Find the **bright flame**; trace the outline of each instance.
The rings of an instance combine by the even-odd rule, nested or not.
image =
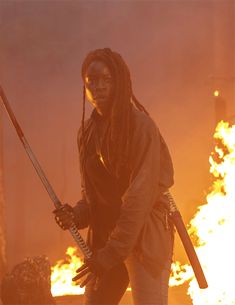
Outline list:
[[[52,273],[51,274],[51,291],[53,296],[72,295],[84,294],[84,288],[80,288],[77,284],[76,286],[72,281],[72,279],[76,274],[76,270],[82,265],[82,261],[81,260],[76,254],[77,249],[74,247],[68,247],[68,248],[66,252],[67,257],[66,260],[59,260],[56,264],[56,265],[51,268]]]
[[[182,264],[178,261],[175,262],[171,264],[171,276],[169,281],[169,285],[170,287],[182,285],[185,281],[191,280],[194,276],[193,270],[192,270],[191,266],[187,265],[180,265]]]
[[[200,206],[197,213],[190,223],[191,224],[190,233],[198,237],[198,245],[196,250],[206,275],[209,287],[208,289],[200,290],[196,281],[195,276],[191,279],[188,290],[194,305],[231,305],[235,304],[235,295],[234,282],[235,266],[234,262],[235,256],[235,247],[233,246],[235,233],[235,125],[231,126],[227,123],[221,121],[217,126],[214,136],[217,143],[215,151],[211,156],[209,160],[211,165],[210,171],[215,178],[215,180],[207,197],[207,204]],[[188,280],[186,271],[181,275],[180,282]]]
[[[214,96],[217,97],[220,95],[220,92],[217,90],[214,91]]]

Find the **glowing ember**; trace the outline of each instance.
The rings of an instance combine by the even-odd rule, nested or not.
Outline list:
[[[220,92],[217,90],[214,91],[214,96],[217,97],[219,96]]]
[[[67,257],[66,260],[61,260],[57,262],[55,266],[52,267],[51,272],[52,270],[51,279],[51,291],[53,296],[72,295],[84,294],[84,288],[80,288],[77,284],[76,286],[72,281],[72,279],[76,274],[76,270],[82,265],[82,261],[81,260],[76,254],[77,249],[74,247],[69,247],[66,252]]]
[[[216,178],[207,197],[207,204],[200,206],[199,210],[191,222],[190,233],[196,235],[198,239],[198,245],[196,250],[201,262],[209,285],[209,289],[200,290],[194,277],[190,280],[188,293],[190,294],[194,305],[222,305],[230,305],[235,304],[235,295],[234,282],[235,266],[234,262],[235,252],[235,248],[233,244],[235,233],[235,125],[229,127],[229,124],[222,121],[218,125],[214,137],[217,141],[217,145],[209,160],[211,165],[210,173]],[[180,276],[180,283],[187,279],[187,272],[183,272]]]

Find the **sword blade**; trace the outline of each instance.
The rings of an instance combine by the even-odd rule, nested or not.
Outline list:
[[[0,86],[0,95],[4,106],[13,125],[14,126],[19,138],[23,145],[27,154],[33,165],[39,177],[56,208],[60,208],[62,205],[51,185],[46,176],[32,150],[26,139],[20,126],[11,108],[7,98],[2,88]],[[79,247],[85,258],[90,258],[92,254],[92,253],[80,234],[75,224],[73,223],[69,229],[69,230],[75,241]]]

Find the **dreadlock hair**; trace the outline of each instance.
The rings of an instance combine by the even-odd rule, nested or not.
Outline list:
[[[141,105],[133,94],[130,73],[128,67],[120,55],[109,48],[102,49],[97,49],[89,53],[86,57],[82,65],[82,71],[81,71],[83,80],[85,81],[85,74],[89,65],[94,61],[101,61],[105,63],[110,70],[114,84],[113,102],[110,117],[110,127],[107,138],[108,161],[114,171],[115,176],[120,178],[121,170],[126,164],[129,150],[131,126],[131,109],[133,104],[141,111],[145,112],[148,116],[146,109]],[[83,89],[83,109],[82,122],[83,136],[84,134],[85,103],[85,86]]]

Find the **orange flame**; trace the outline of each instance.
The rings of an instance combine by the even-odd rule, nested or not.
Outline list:
[[[76,274],[76,270],[82,265],[82,261],[81,260],[76,254],[77,249],[74,247],[68,247],[67,251],[66,252],[67,257],[66,260],[59,260],[56,264],[56,265],[51,268],[51,291],[53,296],[72,295],[84,294],[84,288],[80,288],[77,284],[76,286],[72,281],[72,279]]]
[[[190,280],[188,292],[189,293],[194,305],[200,305],[204,304],[213,305],[221,304],[226,305],[230,305],[235,304],[235,294],[234,283],[235,263],[234,265],[235,250],[233,246],[233,242],[235,233],[235,125],[231,126],[227,123],[222,121],[217,125],[214,137],[217,142],[214,153],[210,156],[209,161],[211,165],[210,171],[215,178],[215,180],[207,197],[207,204],[200,206],[197,213],[191,221],[190,233],[197,236],[199,244],[196,250],[205,272],[209,287],[207,290],[200,290],[194,277]],[[187,280],[186,273],[182,273],[180,280],[182,283]]]
[[[175,262],[171,264],[171,276],[169,282],[169,286],[172,287],[181,285],[186,281],[187,281],[191,280],[194,276],[193,270],[192,270],[191,266],[187,265],[180,265],[182,264],[178,261]]]

